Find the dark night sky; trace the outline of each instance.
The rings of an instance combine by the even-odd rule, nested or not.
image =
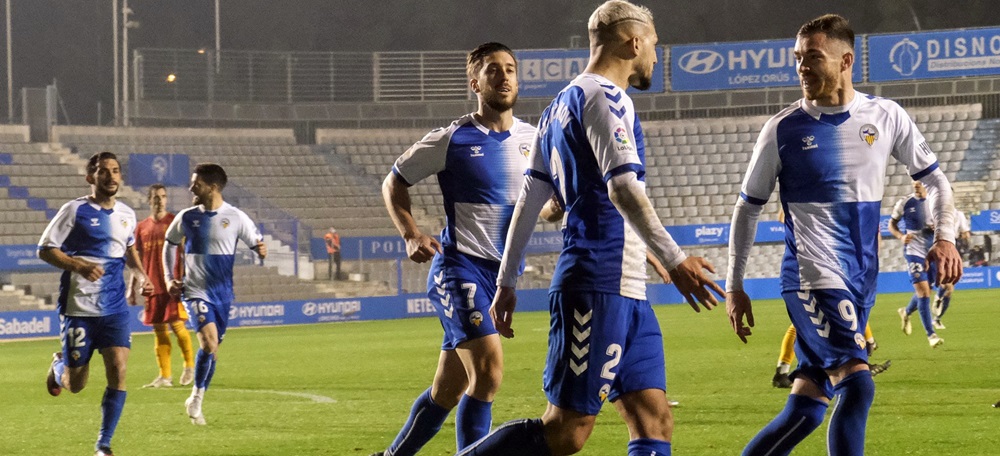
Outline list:
[[[568,47],[570,35],[585,35],[585,23],[598,1],[503,0],[492,2],[452,0],[394,0],[221,0],[221,49],[260,50],[339,51],[467,50],[484,41],[500,41],[515,49]],[[791,38],[802,22],[829,11],[841,14],[851,20],[857,33],[888,33],[921,29],[1000,26],[1000,10],[993,1],[893,0],[846,0],[836,1],[794,0],[724,0],[672,1],[656,0],[643,3],[653,11],[661,44]],[[42,87],[56,78],[72,124],[96,123],[98,100],[104,103],[104,119],[107,123],[113,97],[111,0],[12,0],[15,109],[22,87]],[[214,0],[129,0],[141,27],[130,32],[130,47],[197,49],[214,47]],[[6,118],[6,97],[0,97],[0,118]]]

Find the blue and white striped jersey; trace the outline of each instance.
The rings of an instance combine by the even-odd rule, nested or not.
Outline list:
[[[890,217],[897,221],[902,220],[906,234],[914,234],[914,238],[904,246],[904,255],[912,255],[924,258],[933,243],[934,236],[933,223],[926,198],[919,198],[913,193],[896,202]]]
[[[535,127],[516,119],[508,132],[498,133],[488,129],[476,121],[472,113],[460,118],[447,127],[434,130],[412,146],[396,160],[392,171],[410,186],[436,173],[444,203],[446,224],[441,234],[442,247],[446,255],[455,251],[496,262],[501,260],[508,230],[527,164],[527,154],[535,136]]]
[[[231,304],[234,300],[233,285],[233,269],[238,241],[242,241],[251,248],[263,239],[255,224],[244,212],[225,202],[215,211],[206,211],[203,205],[194,206],[183,210],[178,213],[166,231],[166,241],[174,245],[184,242],[185,269],[183,298],[187,300],[198,299],[217,305]]]
[[[937,159],[906,112],[895,102],[857,92],[853,100],[845,106],[834,108],[819,108],[802,99],[769,120],[760,134],[742,186],[741,197],[751,204],[763,205],[767,200],[777,181],[780,185],[780,199],[785,212],[786,246],[781,275],[783,291],[822,289],[846,289],[861,297],[873,290],[878,270],[877,239],[886,168],[890,156],[904,164],[913,179],[920,179],[938,168]]]
[[[135,243],[136,216],[133,210],[121,202],[116,202],[112,209],[105,209],[90,201],[88,197],[81,197],[63,205],[44,231],[38,244],[39,248],[58,248],[67,255],[101,265],[105,274],[93,283],[75,272],[63,271],[60,283],[60,293],[57,307],[62,315],[78,317],[92,317],[110,315],[127,311],[124,276],[126,250]]]
[[[552,280],[551,291],[575,290],[616,294],[636,299],[645,299],[645,270],[646,245],[627,223],[609,198],[606,181],[619,174],[635,171],[639,181],[644,183],[644,141],[641,127],[630,97],[607,78],[592,73],[582,73],[559,93],[543,113],[539,125],[538,139],[532,150],[529,173],[536,178],[551,182],[559,201],[565,209],[563,234],[564,244]]]

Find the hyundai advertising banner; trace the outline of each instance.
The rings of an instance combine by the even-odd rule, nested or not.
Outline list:
[[[799,82],[794,51],[795,39],[780,40],[722,43],[671,46],[671,63],[670,83],[672,91],[703,91],[752,88],[798,86]],[[853,80],[860,83],[863,79],[863,67],[861,58],[857,57],[853,69]],[[859,36],[855,42],[856,56],[861,56],[862,40]]]
[[[575,77],[584,71],[589,60],[589,49],[563,49],[561,50],[525,50],[515,51],[518,62],[519,72],[518,76],[519,88],[519,95],[523,97],[553,97],[569,84]],[[663,47],[656,47],[657,62],[654,68],[651,87],[645,92],[662,93],[665,89],[664,78]],[[635,93],[636,89],[629,88],[628,93]]]
[[[229,314],[229,328],[291,325],[351,321],[381,320],[435,316],[438,312],[425,294],[407,294],[398,296],[308,300],[233,304]],[[33,338],[56,338],[59,334],[59,316],[55,310],[0,312],[0,341]],[[1000,267],[966,268],[958,289],[989,288],[1000,286]],[[780,299],[780,278],[758,278],[745,280],[745,288],[752,299]],[[518,311],[548,311],[548,290],[544,289],[518,290]],[[878,293],[913,292],[907,272],[888,272],[879,274]],[[647,297],[652,304],[684,304],[684,299],[671,284],[647,284]],[[130,330],[135,333],[150,332],[152,328],[142,324],[142,306],[131,306],[130,311]],[[473,314],[470,319],[478,317]]]
[[[1000,74],[1000,28],[957,30],[868,36],[869,61],[869,81],[874,82],[884,82],[888,81],[994,75]]]

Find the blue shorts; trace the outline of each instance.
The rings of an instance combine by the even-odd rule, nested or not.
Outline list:
[[[60,315],[60,334],[63,356],[66,363],[70,368],[80,367],[88,364],[95,350],[112,347],[131,348],[130,313],[126,311],[111,315],[95,317],[77,317]]]
[[[605,400],[615,401],[621,394],[648,389],[666,390],[665,366],[662,336],[659,325],[649,302],[606,293],[565,291],[550,293],[550,325],[548,355],[543,377],[544,390],[551,404],[589,415],[597,415]]]
[[[485,260],[477,261],[466,256],[460,261],[445,261],[443,254],[434,257],[428,278],[428,290],[427,295],[437,311],[444,333],[441,350],[454,350],[463,342],[497,333],[493,320],[489,315],[489,309],[496,292],[497,264]]]
[[[220,305],[198,299],[192,299],[183,301],[189,315],[190,320],[197,331],[201,331],[203,327],[210,323],[215,323],[218,334],[218,342],[221,343],[224,337],[226,330],[231,307],[231,303],[227,303]]]
[[[926,258],[914,255],[904,255],[907,262],[908,270],[911,282],[914,284],[925,281],[932,286],[936,283],[937,268],[936,263],[926,261]]]
[[[838,367],[856,358],[867,363],[866,341],[864,334],[871,308],[863,304],[858,305],[859,299],[847,290],[831,289],[822,289],[800,292],[786,292],[782,293],[789,316],[796,329],[795,351],[800,363],[795,375],[802,375],[812,380],[823,389],[828,398],[832,398],[832,386],[825,371]]]

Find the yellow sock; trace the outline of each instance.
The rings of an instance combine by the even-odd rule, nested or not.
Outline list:
[[[874,341],[875,340],[873,334],[870,324],[866,324],[865,333],[864,335],[866,340],[870,343]]]
[[[794,344],[796,336],[796,331],[794,326],[790,325],[782,340],[781,347],[779,354],[779,364],[791,365],[795,361]]]
[[[167,378],[171,378],[171,344],[169,336],[168,329],[166,324],[154,324],[155,342],[155,352],[157,361],[160,371],[160,377]]]
[[[185,326],[184,321],[176,321],[171,323],[171,327],[175,334],[177,339],[178,345],[182,352],[184,360],[184,366],[188,368],[194,367],[195,360],[190,333]]]

